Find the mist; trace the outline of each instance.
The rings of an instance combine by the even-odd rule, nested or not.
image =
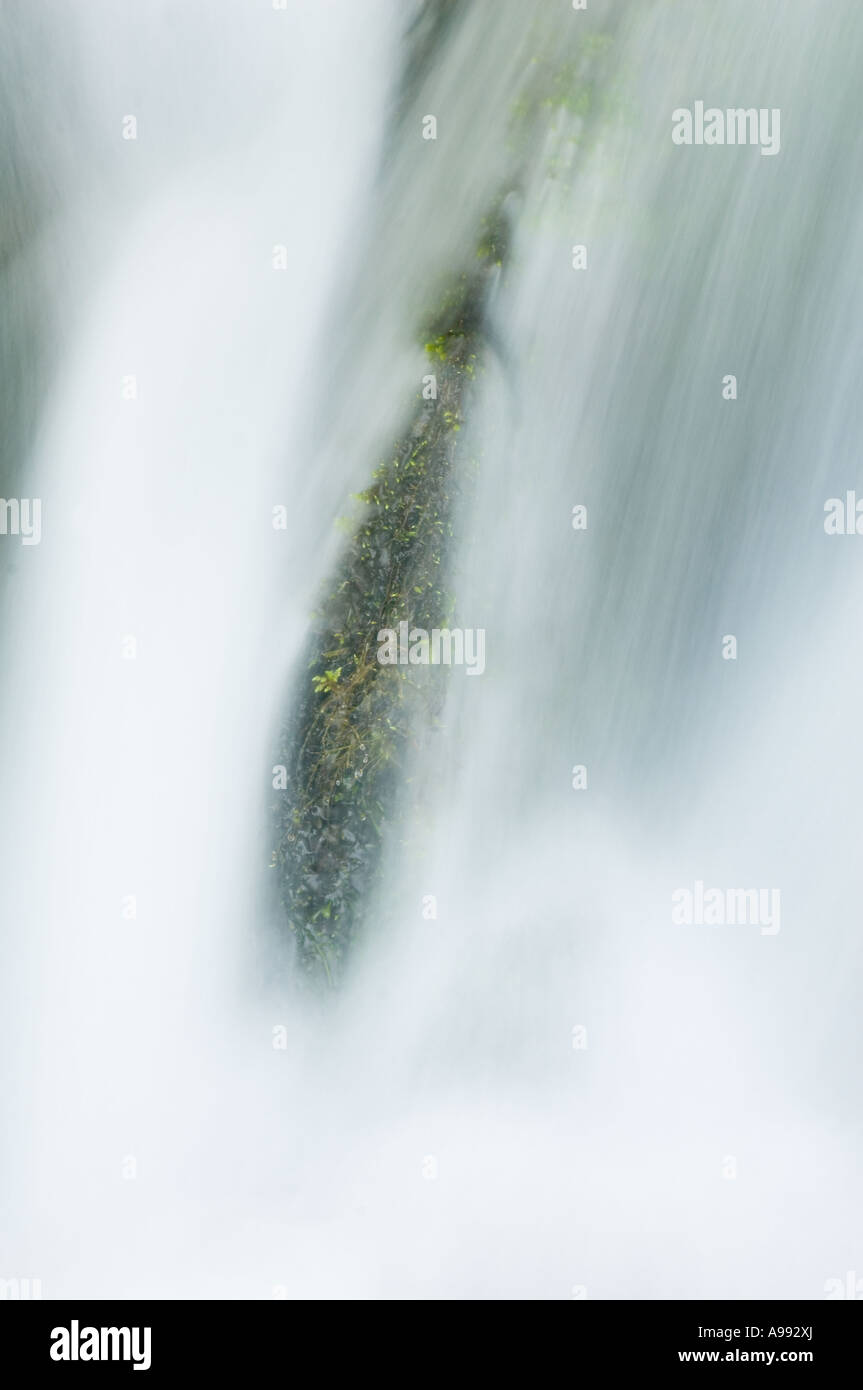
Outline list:
[[[39,501],[39,535],[0,534],[2,821],[0,1279],[39,1279],[43,1298],[532,1299],[815,1298],[861,1264],[858,939],[861,653],[855,636],[863,586],[852,535],[825,529],[825,504],[863,486],[859,461],[863,148],[853,107],[863,16],[851,0],[641,4],[516,0],[398,5],[389,0],[316,0],[315,4],[36,2],[3,17],[3,231],[4,496]],[[321,595],[340,573],[362,492],[409,422],[426,376],[445,370],[422,337],[428,303],[476,258],[490,208],[506,223],[506,249],[484,266],[480,356],[451,458],[464,477],[445,560],[453,629],[482,636],[482,668],[429,667],[436,718],[415,722],[334,986],[303,969],[302,935],[280,909],[270,867],[279,724],[302,718]],[[781,113],[770,158],[758,143],[677,143],[673,114],[696,104]],[[713,904],[676,922],[674,894]]]

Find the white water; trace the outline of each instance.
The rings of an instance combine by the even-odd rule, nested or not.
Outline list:
[[[201,7],[81,5],[74,25],[93,131],[111,130],[39,254],[69,256],[64,362],[44,405],[31,491],[44,499],[45,539],[23,556],[5,601],[14,626],[4,711],[4,998],[6,1047],[1,1276],[41,1278],[45,1295],[312,1297],[630,1297],[814,1297],[860,1262],[856,991],[860,759],[853,723],[861,691],[854,540],[823,536],[822,501],[855,486],[861,161],[846,115],[862,23],[849,3],[817,16],[809,4],[647,5],[617,32],[608,66],[618,99],[565,187],[546,176],[575,127],[550,113],[548,140],[520,195],[512,268],[495,292],[494,327],[507,361],[491,360],[471,430],[484,462],[459,584],[462,622],[488,631],[488,671],[476,681],[454,672],[446,732],[422,767],[436,811],[422,866],[393,845],[386,887],[370,913],[370,943],[345,994],[322,1019],[259,978],[257,830],[272,719],[334,545],[332,523],[394,429],[423,369],[411,316],[425,283],[466,244],[508,164],[505,119],[526,61],[547,41],[565,55],[583,19],[564,4],[473,6],[432,68],[375,181],[399,57],[395,8],[365,0],[283,13],[228,4]],[[672,147],[670,111],[695,99],[782,108],[782,153]],[[672,928],[669,893],[694,882],[782,887],[782,930]],[[141,110],[139,142],[119,149],[118,114]],[[440,140],[427,147],[415,135],[426,110],[439,113]],[[574,241],[590,245],[589,275],[570,270]],[[741,400],[721,401],[721,376],[739,373]],[[270,507],[289,504],[289,532],[272,532]],[[589,765],[589,792],[570,790],[572,764]],[[575,502],[591,508],[586,535],[569,527]],[[288,272],[269,268],[273,243],[289,246]],[[118,382],[134,370],[140,399],[124,403]],[[741,642],[736,665],[718,655],[726,632]],[[123,635],[138,637],[137,659],[122,660]]]

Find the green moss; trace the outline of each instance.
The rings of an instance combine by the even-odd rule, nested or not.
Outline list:
[[[562,145],[583,149],[591,146],[604,122],[611,117],[621,118],[624,113],[616,96],[609,88],[609,51],[614,42],[614,32],[591,30],[585,23],[580,28],[577,42],[568,44],[562,51],[546,46],[537,51],[526,68],[524,82],[511,106],[507,144],[511,153],[527,163],[532,163],[539,155],[538,141],[542,142],[546,173],[553,178],[559,178],[564,170],[572,176]],[[548,150],[545,140],[550,128],[556,139]]]
[[[380,870],[384,838],[395,811],[411,795],[408,766],[419,743],[438,726],[448,672],[439,668],[382,665],[377,662],[377,633],[405,621],[428,630],[452,624],[451,560],[458,496],[473,474],[472,460],[462,457],[459,435],[483,349],[483,310],[489,272],[505,243],[499,215],[494,211],[481,230],[490,249],[476,267],[457,276],[436,296],[422,340],[436,367],[437,399],[418,397],[390,457],[375,469],[368,487],[355,498],[361,507],[334,580],[321,599],[309,645],[305,674],[292,702],[295,712],[282,729],[277,761],[288,770],[288,789],[277,793],[273,807],[275,843],[272,861],[287,922],[296,939],[300,958],[309,975],[329,985],[338,981],[361,923],[361,907]]]

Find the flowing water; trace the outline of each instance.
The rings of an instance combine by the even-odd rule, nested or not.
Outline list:
[[[3,1065],[0,1278],[40,1278],[44,1296],[443,1297],[813,1297],[861,1263],[858,946],[860,749],[853,730],[863,682],[856,637],[862,581],[852,538],[824,534],[824,503],[858,484],[863,149],[853,107],[863,16],[852,0],[569,5],[563,0],[485,0],[440,6],[411,28],[411,7],[386,3],[115,5],[29,6],[3,59],[8,135],[4,355],[32,370],[3,382],[22,495],[43,499],[41,545],[4,538],[4,590]],[[465,432],[480,465],[456,567],[459,623],[488,634],[484,675],[450,671],[443,729],[416,758],[425,819],[393,828],[353,969],[338,995],[320,1004],[284,979],[261,881],[273,729],[302,657],[311,608],[339,553],[338,520],[398,430],[427,365],[416,335],[423,297],[474,244],[482,216],[503,190],[513,247],[492,291],[488,360]],[[781,150],[674,145],[671,113],[697,101],[781,110]],[[696,882],[781,889],[781,928],[673,926],[671,893]],[[437,116],[437,140],[421,139],[424,115]],[[738,400],[722,399],[725,375],[738,376]],[[587,246],[588,270],[573,269],[573,245]]]

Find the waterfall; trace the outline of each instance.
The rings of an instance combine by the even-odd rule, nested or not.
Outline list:
[[[813,1298],[860,1258],[856,1003],[859,749],[852,730],[863,681],[857,646],[854,538],[825,533],[824,503],[857,488],[862,146],[852,108],[863,18],[853,0],[702,3],[522,0],[400,6],[389,0],[315,3],[29,6],[3,59],[10,114],[1,297],[16,308],[1,344],[10,360],[6,492],[42,500],[41,543],[4,536],[2,735],[4,778],[0,1277],[40,1278],[45,1297],[532,1298]],[[474,467],[447,562],[455,626],[485,633],[485,670],[439,669],[440,728],[420,729],[404,770],[415,796],[392,804],[345,982],[324,997],[296,980],[266,883],[275,731],[307,690],[312,613],[351,543],[339,525],[402,433],[430,364],[421,335],[429,306],[475,254],[489,208],[504,206],[510,245],[487,290],[482,369],[472,387],[455,462]],[[700,103],[781,111],[781,148],[674,144],[672,112]],[[672,894],[780,890],[781,920],[709,926],[672,921]],[[63,102],[50,95],[54,67],[64,70]]]

